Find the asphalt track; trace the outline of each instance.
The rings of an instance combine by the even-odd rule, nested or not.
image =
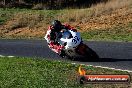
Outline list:
[[[95,51],[96,51],[99,56],[101,59],[97,61],[93,60],[94,61],[88,61],[84,62],[80,61],[71,61],[72,63],[76,63],[90,65],[99,66],[115,68],[117,69],[128,70],[132,71],[132,42],[111,42],[97,41],[99,42],[91,41],[85,42],[86,44]],[[0,40],[0,55],[9,55],[16,56],[33,57],[39,57],[46,58],[52,60],[64,60],[61,58],[49,49],[47,45],[46,41],[42,40]],[[68,61],[70,62],[69,59]]]

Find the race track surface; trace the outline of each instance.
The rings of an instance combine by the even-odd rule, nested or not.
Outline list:
[[[128,70],[132,71],[132,42],[109,42],[97,41],[99,42],[91,41],[85,42],[86,44],[95,51],[96,51],[99,56],[101,59],[98,61],[88,61],[84,62],[78,61],[70,61],[73,63],[85,64],[88,65],[101,66],[115,68],[117,69]],[[46,58],[52,60],[64,60],[61,58],[49,49],[47,45],[46,41],[42,40],[0,40],[0,55],[9,55],[16,56],[33,57],[39,57]]]

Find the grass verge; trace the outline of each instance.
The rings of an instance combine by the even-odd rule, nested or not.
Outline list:
[[[123,87],[124,88],[128,88],[129,85],[127,84],[91,84],[83,85],[77,84],[76,79],[78,75],[78,72],[77,72],[79,65],[71,64],[67,62],[64,61],[60,62],[56,61],[52,61],[41,59],[32,58],[16,57],[11,58],[5,57],[0,57],[0,87],[3,88],[83,88],[81,87],[90,88],[119,88]],[[82,66],[87,70],[87,74],[130,74],[132,75],[131,73],[120,71],[107,69],[99,68],[91,66]]]
[[[26,9],[16,9],[18,8],[14,9],[15,8],[10,9],[6,8],[0,8],[0,25],[1,25],[12,18],[14,15],[14,14],[18,14],[16,13],[27,11]]]
[[[125,42],[132,41],[132,22],[130,22],[125,26],[116,26],[112,28],[102,29],[91,29],[87,31],[83,32],[81,32],[81,37],[82,35],[83,40],[87,40],[91,41],[89,40],[100,41],[120,41]],[[35,36],[29,36],[25,34],[26,35],[13,35],[7,36],[9,35],[3,35],[3,36],[1,35],[0,37],[4,39],[43,39],[44,35],[43,33],[43,35]],[[81,29],[78,29],[79,32]]]
[[[83,39],[88,40],[96,40],[101,41],[99,40],[103,41],[101,40],[106,41],[127,41],[125,42],[129,41],[132,41],[132,22],[131,22],[126,26],[117,26],[112,28],[102,29],[94,29],[86,32],[82,32],[82,35]]]

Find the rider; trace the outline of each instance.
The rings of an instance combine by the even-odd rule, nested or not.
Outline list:
[[[47,39],[48,45],[51,49],[62,57],[66,56],[65,55],[64,49],[63,51],[64,46],[60,45],[57,41],[57,38],[56,38],[59,32],[63,29],[71,30],[76,31],[76,29],[72,29],[74,28],[67,24],[63,25],[62,25],[60,21],[58,20],[53,20],[51,24],[48,29],[47,33],[46,33],[45,37],[46,41]]]

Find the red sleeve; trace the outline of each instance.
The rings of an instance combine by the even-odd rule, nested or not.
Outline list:
[[[49,26],[48,29],[48,30],[52,30],[53,28],[53,26]]]
[[[69,29],[74,31],[78,31],[73,27],[72,28],[69,24],[65,24],[64,26]]]
[[[49,25],[48,30],[52,31],[53,27],[54,26],[50,26]],[[49,40],[50,38],[50,32],[47,37],[48,37]]]

